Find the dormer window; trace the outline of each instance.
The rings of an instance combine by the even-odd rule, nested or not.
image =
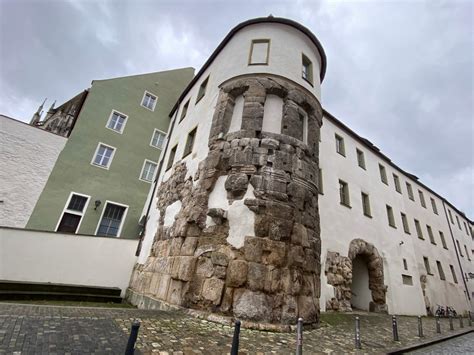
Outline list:
[[[270,40],[268,39],[256,39],[252,40],[249,58],[249,65],[268,65],[269,56]]]
[[[312,85],[313,85],[313,73],[312,62],[309,60],[310,59],[303,54],[302,55],[302,78],[307,81]]]
[[[146,108],[152,111],[154,111],[157,99],[157,96],[154,95],[146,91],[145,92],[142,101],[141,105]]]

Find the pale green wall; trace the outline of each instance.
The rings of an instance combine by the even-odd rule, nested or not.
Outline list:
[[[177,70],[106,80],[94,81],[69,140],[60,155],[29,220],[26,228],[45,230],[54,230],[59,220],[71,191],[91,196],[88,207],[77,233],[94,235],[106,200],[130,206],[121,233],[121,238],[137,238],[138,222],[151,184],[140,180],[139,176],[145,159],[157,162],[161,151],[149,145],[155,127],[166,132],[169,124],[168,114],[188,82],[192,79],[194,71],[191,67]],[[108,171],[90,164],[99,142],[115,147],[116,151]],[[129,115],[122,135],[105,127],[113,109]],[[154,111],[150,111],[140,105],[145,89],[159,97]],[[94,210],[95,199],[103,202],[98,209]]]

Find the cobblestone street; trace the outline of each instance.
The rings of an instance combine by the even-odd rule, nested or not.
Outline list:
[[[233,328],[198,319],[179,311],[149,311],[130,309],[87,308],[27,305],[0,303],[0,354],[123,354],[132,320],[138,318],[141,322],[137,347],[144,354],[154,353],[163,354],[229,354],[232,338]],[[380,353],[420,342],[417,336],[417,319],[413,317],[399,317],[399,326],[400,342],[393,342],[392,337],[391,319],[388,315],[374,314],[360,314],[361,322],[362,349],[357,353]],[[321,328],[304,331],[304,353],[354,353],[353,314],[323,314]],[[295,334],[270,332],[242,329],[239,354],[287,354],[294,353],[296,346]],[[423,318],[425,341],[437,337],[434,319]],[[450,332],[448,321],[442,318],[441,322],[442,336],[468,329],[467,319],[464,323],[464,329],[459,329],[459,321],[455,321],[455,330]]]

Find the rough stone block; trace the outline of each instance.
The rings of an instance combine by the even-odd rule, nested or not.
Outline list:
[[[184,256],[177,259],[179,260],[179,264],[178,279],[185,281],[189,281],[192,279],[195,269],[196,262],[197,258],[196,257],[188,256]]]
[[[171,279],[168,290],[167,299],[168,302],[172,304],[179,305],[183,304],[182,290],[183,292],[183,282],[178,280],[172,279]]]
[[[262,257],[263,238],[253,237],[246,237],[244,247],[245,259],[250,262],[260,262]]]
[[[186,256],[190,256],[194,255],[195,250],[198,242],[198,238],[196,237],[187,237],[182,245],[181,250],[181,255]]]
[[[248,264],[248,268],[247,281],[248,285],[251,290],[256,291],[263,290],[265,282],[267,270],[266,266],[258,263],[250,262]]]
[[[212,263],[211,259],[206,257],[202,257],[198,259],[198,260],[196,268],[196,274],[207,278],[212,276],[214,271],[213,263]]]
[[[298,307],[297,300],[294,296],[286,295],[284,297],[281,316],[281,322],[285,324],[295,324],[296,321],[298,317]]]
[[[261,292],[254,292],[250,290],[245,290],[239,289],[238,288],[239,292],[234,291],[234,300],[233,305],[234,315],[238,318],[256,321],[267,321],[271,318],[272,310],[272,306],[270,297]]]
[[[156,297],[160,299],[165,300],[167,299],[168,289],[171,278],[170,275],[162,275],[160,281],[157,286],[156,293]]]
[[[215,266],[214,267],[214,276],[221,279],[225,279],[226,277],[226,272],[227,268],[224,266],[217,265]]]
[[[246,261],[242,260],[232,260],[229,264],[227,271],[226,285],[232,287],[239,287],[246,283],[247,278],[248,266]]]
[[[214,265],[227,266],[229,262],[229,260],[228,256],[223,253],[217,252],[213,252],[211,255],[211,260]]]
[[[204,283],[202,293],[203,298],[207,300],[212,302],[213,304],[217,305],[220,303],[224,286],[224,281],[221,280],[217,278],[209,278],[204,281]]]
[[[298,309],[299,317],[303,318],[305,323],[315,322],[318,320],[319,306],[319,299],[311,296],[298,296]]]

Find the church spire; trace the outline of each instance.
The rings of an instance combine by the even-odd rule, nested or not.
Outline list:
[[[40,122],[42,113],[43,111],[43,107],[47,99],[46,97],[40,106],[39,106],[37,110],[34,114],[30,122],[30,125],[36,125]]]

